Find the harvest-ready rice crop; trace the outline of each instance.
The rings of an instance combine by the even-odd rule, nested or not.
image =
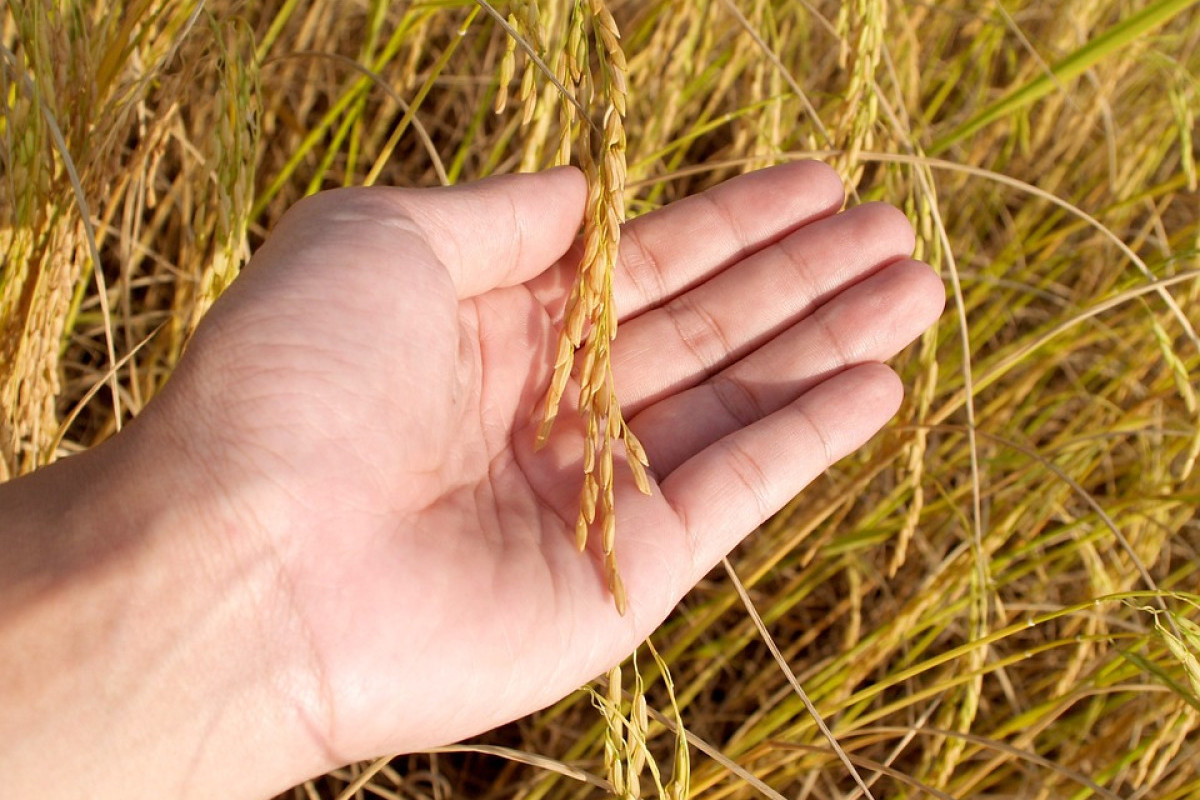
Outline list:
[[[578,269],[545,402],[545,425],[579,410],[586,428],[580,488],[580,544],[597,535],[614,601],[622,606],[612,485],[614,465],[627,462],[639,484],[650,467],[620,413],[608,355],[616,320],[611,283],[621,222],[760,166],[814,157],[832,163],[846,179],[849,204],[881,199],[902,207],[918,228],[918,253],[944,276],[949,300],[942,320],[894,362],[908,389],[899,417],[861,451],[837,464],[749,539],[689,595],[632,661],[545,711],[455,747],[347,767],[295,788],[288,797],[555,798],[612,795],[725,798],[1192,798],[1200,796],[1200,400],[1200,216],[1195,129],[1200,106],[1200,5],[1192,0],[999,0],[990,3],[792,0],[124,0],[21,0],[0,7],[0,254],[0,480],[98,444],[139,413],[171,374],[193,328],[290,204],[320,189],[353,184],[440,185],[572,161],[591,182]]]

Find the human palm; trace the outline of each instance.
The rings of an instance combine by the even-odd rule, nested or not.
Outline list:
[[[570,413],[560,416],[547,449],[534,453],[534,436],[577,252],[569,253],[583,209],[584,181],[573,169],[501,178],[449,190],[346,190],[318,195],[293,209],[202,325],[160,403],[150,405],[143,425],[167,427],[223,489],[225,518],[241,521],[239,550],[252,568],[271,572],[276,591],[264,600],[264,634],[296,658],[287,690],[331,764],[454,741],[547,705],[625,656],[726,552],[835,460],[861,444],[894,413],[901,392],[895,376],[881,364],[926,327],[942,309],[942,286],[929,268],[910,259],[912,229],[896,210],[873,204],[839,214],[842,187],[831,170],[811,162],[750,174],[627,225],[615,291],[622,324],[613,352],[615,382],[625,415],[648,451],[654,492],[647,498],[617,469],[617,552],[630,602],[626,616],[616,614],[597,557],[576,553],[573,536],[581,476],[582,426]]]

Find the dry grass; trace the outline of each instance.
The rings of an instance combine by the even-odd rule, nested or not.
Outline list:
[[[944,273],[952,299],[943,321],[897,362],[911,390],[899,420],[859,454],[839,464],[737,551],[731,561],[769,634],[843,751],[831,747],[771,654],[731,580],[714,573],[656,634],[692,744],[692,792],[707,797],[864,797],[841,755],[875,797],[1184,798],[1200,796],[1200,557],[1197,372],[1200,367],[1200,211],[1193,136],[1200,95],[1200,10],[1181,0],[905,4],[712,0],[611,1],[626,58],[623,196],[606,199],[642,213],[752,167],[813,154],[836,162],[861,198],[899,202],[919,224],[923,255]],[[609,135],[601,106],[564,107],[560,89],[509,35],[511,29],[547,55],[563,47],[575,4],[541,1],[535,26],[524,3],[495,3],[509,30],[475,2],[185,2],[126,0],[121,14],[84,3],[33,1],[4,8],[0,204],[0,477],[96,444],[137,413],[170,373],[190,327],[288,205],[316,188],[375,181],[421,186],[552,164],[585,135],[602,174]],[[339,772],[295,790],[295,797],[376,796],[561,798],[595,793],[614,731],[583,692],[465,748]],[[660,669],[642,659],[649,704],[644,730],[622,729],[664,766],[676,758]],[[586,60],[597,92],[612,103],[613,80],[599,57]],[[623,433],[603,427],[598,452]]]

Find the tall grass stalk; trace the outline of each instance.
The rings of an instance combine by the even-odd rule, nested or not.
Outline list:
[[[853,200],[887,199],[908,211],[920,234],[919,254],[943,273],[954,299],[940,324],[895,362],[910,391],[897,421],[859,453],[835,466],[730,556],[746,590],[715,572],[686,599],[624,676],[464,746],[344,768],[293,790],[293,798],[354,796],[575,798],[617,788],[625,796],[679,793],[678,774],[705,798],[1020,797],[1193,798],[1200,792],[1200,469],[1200,336],[1200,227],[1195,128],[1200,99],[1200,8],[1188,0],[938,3],[753,0],[309,2],[27,0],[0,8],[0,253],[0,479],[97,444],[138,413],[171,373],[191,328],[290,204],[316,189],[369,182],[429,186],[573,160],[592,171],[589,228],[597,245],[585,287],[603,297],[616,218],[644,213],[754,167],[815,155],[837,165]],[[558,361],[569,376],[591,352],[595,498],[584,489],[585,533],[605,538],[603,464],[626,431],[614,420],[605,335],[583,336],[613,313],[590,301]]]

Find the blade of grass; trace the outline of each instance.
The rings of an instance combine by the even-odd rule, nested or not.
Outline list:
[[[722,564],[724,569],[759,633],[792,688],[801,700],[810,716],[828,742],[830,747],[837,755],[863,795],[871,800],[875,797],[855,767],[851,759],[839,743],[810,699],[781,653],[758,613],[745,588],[742,584],[728,558],[722,558]]]
[[[1103,59],[1135,42],[1181,13],[1197,4],[1197,0],[1158,0],[1104,32],[1053,65],[1048,72],[1008,93],[932,143],[928,150],[931,155],[939,155],[998,119],[1009,117],[1017,110],[1031,104],[1077,77]]]

